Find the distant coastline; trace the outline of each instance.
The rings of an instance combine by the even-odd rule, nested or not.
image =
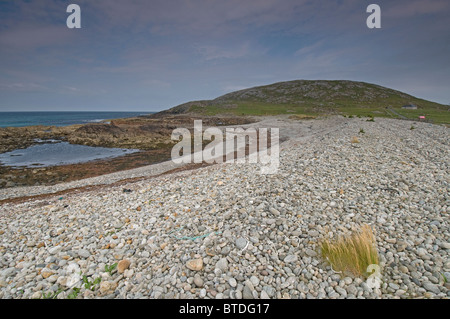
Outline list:
[[[110,112],[105,111],[95,112],[87,112],[67,111],[63,112],[57,111],[50,111],[46,112],[0,112],[0,127],[21,127],[41,125],[46,126],[56,126],[60,127],[78,124],[98,123],[112,119],[127,118],[143,115],[153,114],[153,112],[116,112],[118,111]]]

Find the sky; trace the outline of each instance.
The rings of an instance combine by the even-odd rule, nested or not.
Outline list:
[[[450,105],[450,0],[400,0],[392,1],[370,0],[214,0],[33,0],[1,0],[0,5],[0,111],[160,111],[189,101],[211,99],[236,90],[283,81],[302,79],[311,80],[353,80],[377,84],[405,92],[414,96]],[[81,7],[81,29],[69,29],[65,23],[69,15],[65,10],[73,2]],[[369,15],[365,10],[373,2],[381,7],[381,29],[369,29],[365,23]]]

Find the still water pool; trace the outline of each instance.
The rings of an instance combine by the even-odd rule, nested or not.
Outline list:
[[[40,144],[31,146],[25,149],[20,149],[5,153],[0,154],[0,164],[8,166],[21,168],[28,167],[43,167],[82,163],[95,160],[118,157],[140,151],[135,149],[128,149],[97,147],[71,144],[67,142],[63,142],[52,140],[50,141],[40,141]]]

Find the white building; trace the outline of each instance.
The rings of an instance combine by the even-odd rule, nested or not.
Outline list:
[[[402,106],[402,109],[406,109],[415,110],[417,109],[417,106],[413,104],[408,104],[410,105],[406,105]]]

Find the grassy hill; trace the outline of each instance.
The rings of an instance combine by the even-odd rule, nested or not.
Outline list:
[[[436,123],[450,123],[450,115],[449,106],[439,104],[414,97],[405,93],[369,83],[340,80],[336,81],[314,80],[296,80],[298,81],[281,82],[269,85],[245,89],[227,94],[212,100],[195,101],[183,104],[162,112],[162,114],[190,114],[213,115],[225,114],[242,115],[267,115],[288,114],[307,115],[314,116],[332,114],[339,114],[347,116],[361,116],[401,118],[417,119],[421,115]],[[407,104],[414,104],[418,106],[418,110],[405,110],[401,107]]]

